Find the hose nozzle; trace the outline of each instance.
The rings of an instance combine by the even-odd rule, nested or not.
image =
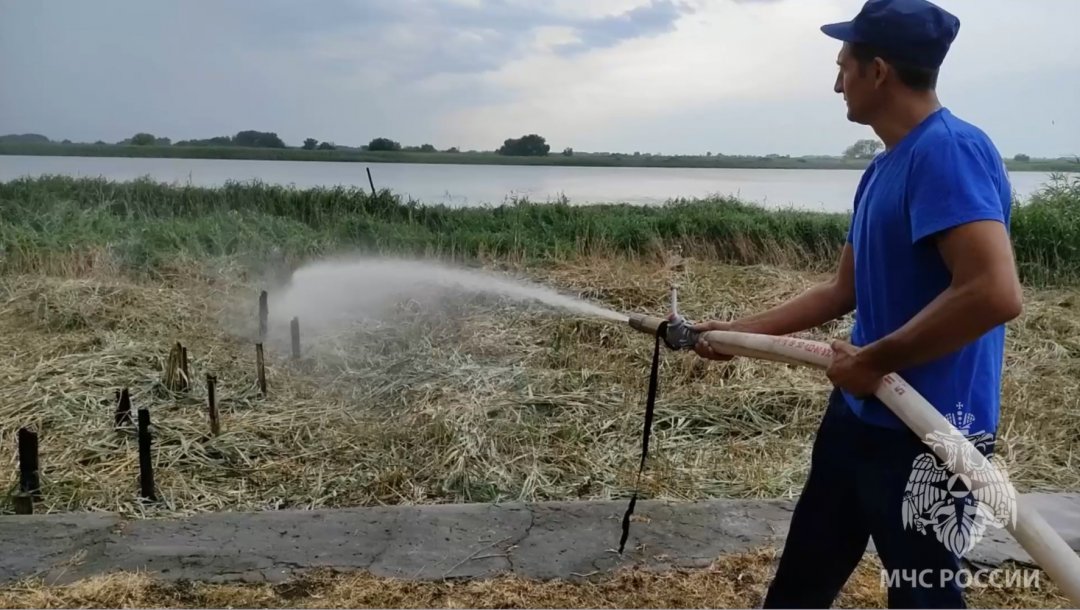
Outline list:
[[[669,321],[661,338],[670,349],[677,350],[692,349],[698,340],[700,333],[692,329],[692,324],[683,318],[679,317],[674,320]],[[656,335],[659,327],[664,320],[658,317],[639,314],[629,315],[629,325],[636,330],[651,335]]]

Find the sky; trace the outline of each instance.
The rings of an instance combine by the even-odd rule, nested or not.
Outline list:
[[[381,136],[409,144],[493,151],[507,138],[537,132],[556,150],[682,154],[839,154],[856,139],[874,137],[869,128],[847,122],[842,98],[833,92],[839,43],[819,32],[820,24],[853,18],[862,0],[176,0],[0,0],[0,133],[40,133],[59,140],[115,142],[141,131],[178,140],[231,134],[247,129],[275,132],[292,146],[309,137],[355,147]],[[939,0],[939,4],[959,17],[962,27],[943,68],[938,90],[942,101],[954,113],[986,130],[1004,155],[1080,156],[1080,38],[1074,34],[1080,11],[1078,0]]]

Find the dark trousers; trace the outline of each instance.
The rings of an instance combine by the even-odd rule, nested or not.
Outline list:
[[[765,608],[829,608],[861,559],[871,537],[885,570],[903,570],[917,575],[932,569],[932,576],[922,580],[930,588],[919,587],[918,578],[889,583],[888,602],[889,608],[965,608],[965,603],[955,578],[941,587],[941,570],[954,575],[960,568],[959,559],[931,533],[921,534],[913,528],[905,529],[902,515],[904,494],[914,459],[929,449],[909,430],[891,430],[865,424],[854,415],[838,391],[834,391],[814,442],[809,476],[794,511],[778,569],[764,601]]]

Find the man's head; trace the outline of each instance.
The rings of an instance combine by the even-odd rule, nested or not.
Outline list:
[[[933,90],[936,86],[938,71],[959,29],[959,19],[926,0],[869,0],[852,21],[825,25],[821,29],[827,35],[844,43],[837,60],[839,71],[833,90],[843,94],[848,106],[848,119],[867,125],[898,96],[917,95]]]

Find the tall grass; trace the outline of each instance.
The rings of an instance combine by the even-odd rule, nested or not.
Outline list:
[[[145,270],[179,254],[206,257],[245,255],[262,256],[272,251],[299,258],[346,249],[388,254],[418,254],[457,259],[509,257],[541,263],[586,254],[643,255],[680,245],[689,255],[742,264],[768,263],[820,269],[832,268],[848,229],[849,215],[791,210],[771,211],[733,199],[675,200],[664,206],[536,204],[525,201],[498,207],[459,209],[406,202],[386,190],[375,196],[360,188],[295,188],[255,183],[231,183],[219,188],[167,185],[145,180],[118,182],[88,178],[46,177],[21,179],[0,184],[0,239],[3,267],[27,267],[45,255],[106,247],[126,265]],[[1070,283],[1080,280],[1080,181],[1057,176],[1028,202],[1014,208],[1013,236],[1018,260],[1026,283]]]
[[[1026,205],[1014,207],[1012,235],[1022,277],[1031,284],[1075,283],[1080,282],[1080,176],[1070,179],[1063,175],[1054,175],[1049,183],[1037,192]]]

